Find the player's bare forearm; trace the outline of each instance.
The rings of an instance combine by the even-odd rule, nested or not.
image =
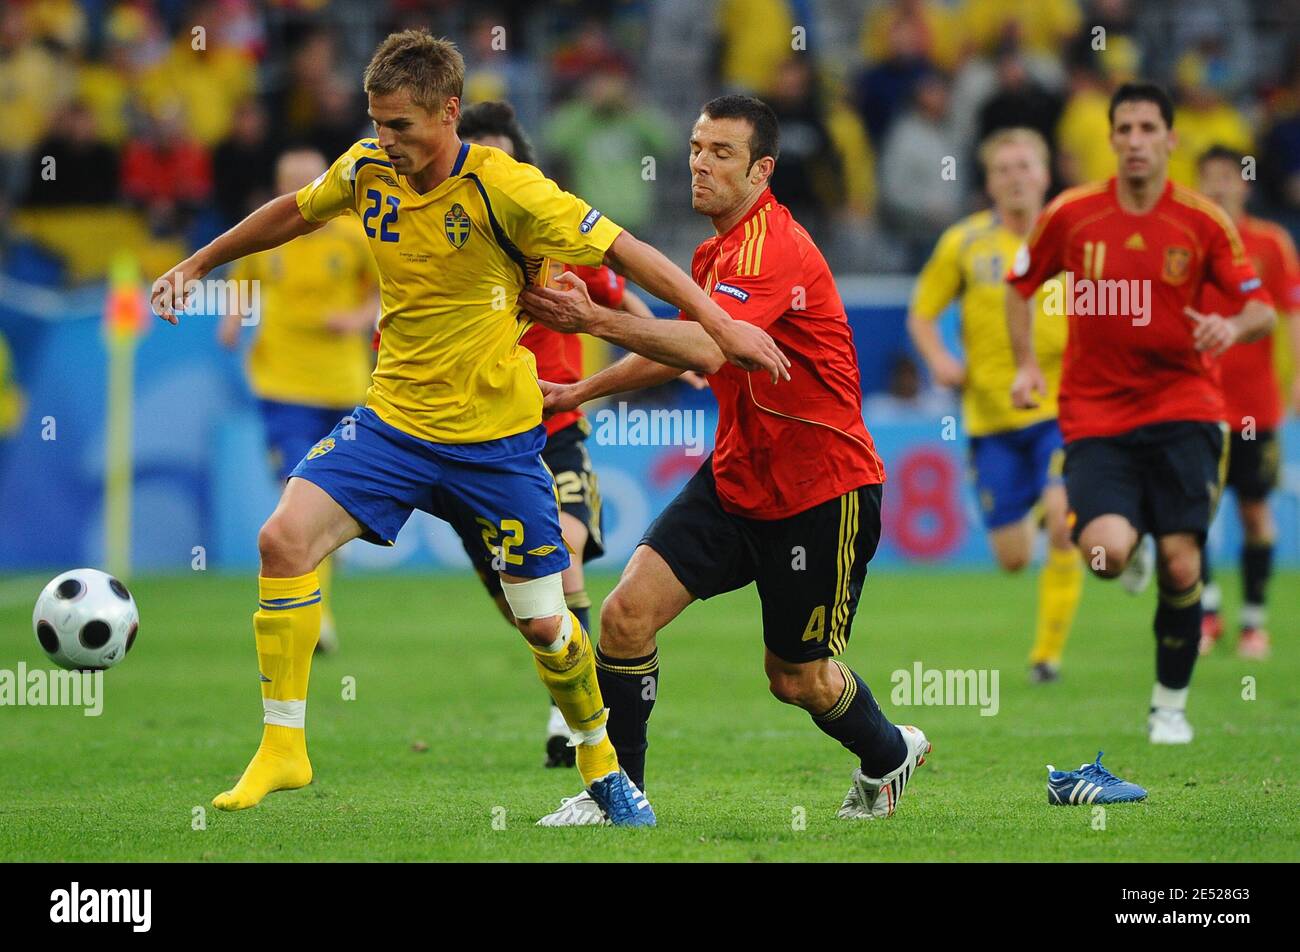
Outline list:
[[[634,317],[654,319],[655,315],[640,297],[629,290],[625,290],[621,302],[621,309]]]
[[[176,311],[185,307],[185,287],[189,282],[201,280],[215,268],[239,258],[278,246],[317,229],[322,223],[308,223],[298,208],[295,194],[288,193],[270,201],[153,282],[151,300],[156,314],[173,324],[177,323]]]
[[[1006,315],[1009,337],[1015,363],[1018,368],[1029,366],[1037,362],[1032,345],[1033,333],[1033,315],[1028,301],[1019,294],[1015,288],[1008,286],[1006,290]]]
[[[707,331],[731,320],[730,316],[682,271],[657,249],[624,231],[615,240],[607,251],[606,262],[615,270],[662,300],[686,312]]]
[[[912,340],[933,378],[942,386],[959,387],[964,383],[964,369],[959,361],[945,346],[935,322],[915,313],[909,313],[906,326]]]
[[[629,320],[626,313],[600,307],[594,309],[593,315],[585,328],[586,332],[648,359],[681,370],[694,370],[706,374],[715,373],[726,361],[720,349],[704,329],[694,322],[651,318],[647,320]]]
[[[221,265],[255,253],[273,248],[319,228],[321,224],[309,222],[302,216],[293,193],[287,193],[268,202],[194,254],[190,259],[208,272]]]
[[[682,370],[652,360],[639,354],[631,353],[599,372],[572,385],[574,398],[578,405],[604,397],[663,384],[679,376]]]
[[[619,234],[606,252],[606,262],[618,272],[661,299],[677,307],[699,323],[717,345],[727,360],[747,370],[766,370],[774,381],[788,379],[790,362],[767,333],[755,325],[734,319],[682,271],[660,252],[625,231]]]
[[[1258,300],[1250,300],[1238,315],[1230,319],[1237,327],[1236,343],[1241,344],[1256,341],[1272,333],[1276,323],[1276,313],[1273,307]]]

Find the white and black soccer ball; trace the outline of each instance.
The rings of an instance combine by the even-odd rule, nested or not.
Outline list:
[[[139,616],[135,600],[122,582],[104,572],[90,568],[80,568],[61,574],[48,583],[38,597],[33,615],[33,627],[41,647],[56,664],[68,669],[99,670],[109,668],[121,661],[132,647],[138,630]]]

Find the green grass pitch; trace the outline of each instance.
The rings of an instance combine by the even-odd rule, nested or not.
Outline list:
[[[0,859],[97,861],[636,860],[759,861],[886,860],[1297,861],[1300,835],[1294,807],[1300,770],[1300,572],[1280,572],[1273,582],[1274,658],[1253,664],[1236,658],[1230,642],[1197,668],[1188,712],[1198,735],[1191,748],[1154,748],[1145,739],[1145,715],[1153,673],[1152,592],[1134,600],[1114,586],[1088,579],[1061,683],[1031,687],[1023,669],[1032,628],[1035,576],[878,571],[870,575],[845,659],[867,679],[893,721],[921,725],[936,746],[891,821],[848,823],[834,818],[854,764],[847,752],[766,691],[756,596],[752,589],[693,606],[660,637],[662,683],[651,728],[647,786],[661,823],[657,830],[539,829],[533,822],[579,788],[576,772],[541,768],[546,701],[527,653],[471,577],[340,576],[334,593],[343,649],[313,666],[308,737],[317,779],[304,790],[273,794],[257,808],[230,815],[209,808],[210,799],[231,784],[255,748],[260,730],[260,704],[250,620],[256,594],[253,579],[204,574],[134,581],[143,627],[132,656],[105,676],[105,712],[95,719],[74,708],[0,707]],[[890,675],[919,661],[929,668],[986,668],[1000,671],[1000,709],[983,717],[976,707],[898,707],[890,702]],[[1149,802],[1106,809],[1048,807],[1044,764],[1075,768],[1101,749],[1111,770],[1150,789]],[[30,610],[42,580],[10,578],[0,583],[0,668],[48,665],[30,630]],[[1228,623],[1234,619],[1236,579],[1224,575]],[[588,587],[598,601],[615,581],[601,574]],[[199,806],[206,808],[206,829],[193,829]],[[355,679],[355,700],[342,698],[347,678]],[[1254,700],[1243,699],[1245,678],[1254,678]]]

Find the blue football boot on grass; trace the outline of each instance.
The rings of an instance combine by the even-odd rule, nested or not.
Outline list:
[[[1116,777],[1100,764],[1103,753],[1099,751],[1096,761],[1091,764],[1084,764],[1076,771],[1059,771],[1048,764],[1049,777],[1047,785],[1049,805],[1077,805],[1108,804],[1146,800],[1147,792],[1144,788]]]
[[[655,814],[647,799],[637,786],[633,784],[624,771],[620,770],[617,774],[612,774],[594,781],[588,788],[588,792],[612,826],[639,826],[652,827],[656,825]]]

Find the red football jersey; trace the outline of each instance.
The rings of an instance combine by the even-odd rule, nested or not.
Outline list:
[[[1152,211],[1141,215],[1128,214],[1118,203],[1116,178],[1080,187],[1063,192],[1042,213],[1006,279],[1023,298],[1029,298],[1039,286],[1065,271],[1054,290],[1069,315],[1069,335],[1064,357],[1059,403],[1061,432],[1067,442],[1087,437],[1116,435],[1151,423],[1175,421],[1221,421],[1225,415],[1213,360],[1193,347],[1193,321],[1183,310],[1199,302],[1202,286],[1213,282],[1233,303],[1228,313],[1238,314],[1248,298],[1270,301],[1245,252],[1236,228],[1219,207],[1190,189],[1168,182]]]
[[[854,343],[843,305],[826,262],[808,234],[766,190],[744,219],[723,235],[705,240],[694,252],[692,277],[731,317],[764,327],[791,361],[790,379],[773,386],[766,372],[747,372],[729,363],[708,379],[720,410],[713,464],[717,489],[724,508],[735,514],[764,520],[789,517],[863,485],[884,483],[886,473],[862,418],[860,380]]]
[[[1220,359],[1218,365],[1222,384],[1227,423],[1237,432],[1243,431],[1246,417],[1253,418],[1258,430],[1273,430],[1279,425],[1283,416],[1282,400],[1273,359],[1273,334],[1256,341],[1231,347]],[[1281,226],[1249,216],[1244,216],[1237,224],[1246,252],[1275,304],[1286,313],[1300,311],[1300,261],[1290,235]],[[1203,287],[1198,311],[1231,316],[1238,305],[1212,285]]]
[[[559,383],[573,383],[582,379],[582,341],[578,335],[561,333],[535,323],[522,337],[520,343],[532,351],[536,359],[538,379]],[[617,309],[622,304],[625,288],[624,278],[606,266],[565,265],[565,270],[575,274],[584,281],[595,304]],[[548,437],[583,417],[581,410],[576,409],[549,417],[544,423]]]

